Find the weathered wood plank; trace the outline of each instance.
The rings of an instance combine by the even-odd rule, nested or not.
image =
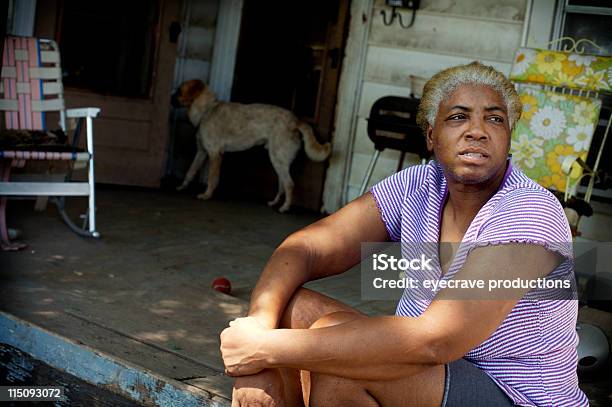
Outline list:
[[[179,83],[184,80],[197,79],[207,81],[209,75],[211,62],[207,60],[203,60],[192,58],[177,58],[177,65],[180,66],[181,76]],[[193,132],[192,128],[188,129]]]
[[[187,406],[229,406],[229,400],[207,391],[162,376],[83,345],[78,344],[71,340],[57,335],[4,312],[0,312],[0,343],[14,347],[53,368],[65,372],[93,385],[113,392],[138,403],[154,406],[178,405]]]
[[[411,90],[409,86],[400,86],[378,83],[367,81],[363,83],[362,94],[358,115],[361,118],[366,118],[370,116],[370,111],[374,102],[380,98],[386,96],[393,96],[410,97],[410,92]]]
[[[410,50],[405,50],[393,48],[386,48],[370,45],[368,51],[365,72],[365,79],[366,81],[390,84],[397,86],[401,86],[410,87],[410,82],[409,75],[414,75],[429,78],[439,71],[449,67],[472,62],[474,58],[452,56],[428,53]],[[492,66],[505,74],[509,73],[512,64],[481,60],[482,63]]]
[[[212,51],[215,31],[214,27],[204,27],[191,25],[186,32],[187,37],[186,46],[186,52],[184,56],[188,58],[210,61],[212,57]]]
[[[353,152],[356,154],[365,154],[369,156],[373,153],[374,149],[374,144],[369,138],[367,132],[367,120],[364,118],[359,118],[358,123],[357,129],[355,137],[355,142]],[[410,161],[418,162],[419,160],[415,154],[415,159],[411,158]],[[414,135],[416,137],[422,137],[420,132]],[[405,160],[407,161],[411,154],[407,154]]]
[[[376,165],[369,184],[368,187],[391,175],[396,172],[399,160],[400,151],[390,150],[384,150],[381,154]],[[372,154],[355,153],[353,157],[349,181],[349,185],[358,186],[360,187],[365,175],[366,170],[371,158]],[[407,154],[404,163],[404,167],[420,163],[417,155]]]
[[[526,0],[501,0],[493,2],[490,0],[463,0],[459,1],[439,0],[422,0],[418,14],[439,13],[448,16],[459,16],[471,19],[503,20],[515,22],[523,22],[526,8]],[[385,0],[375,0],[375,7],[383,7],[385,4]]]
[[[226,395],[227,397],[231,397],[233,389],[234,378],[231,378],[223,374],[217,374],[219,375],[208,376],[206,377],[192,378],[185,380],[180,380],[187,384],[201,389],[206,391],[210,391],[222,395]]]
[[[0,384],[8,386],[29,386],[62,387],[64,392],[62,399],[54,402],[54,406],[84,406],[117,407],[136,407],[140,405],[105,388],[93,385],[72,375],[52,367],[47,364],[33,358],[29,355],[12,346],[0,344]],[[10,405],[18,405],[23,403],[6,403]]]
[[[418,14],[413,27],[405,29],[398,24],[384,25],[383,18],[380,14],[381,9],[375,8],[372,17],[372,26],[368,43],[383,46],[396,47],[421,51],[468,57],[475,59],[483,59],[511,63],[514,51],[519,45],[522,32],[522,25],[511,23],[492,22],[480,20],[472,20],[441,15],[434,15]]]

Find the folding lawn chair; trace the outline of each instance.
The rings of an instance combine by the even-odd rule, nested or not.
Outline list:
[[[0,88],[0,110],[5,112],[2,118],[4,130],[0,134],[0,242],[3,250],[18,250],[26,245],[10,242],[6,220],[7,197],[36,196],[49,196],[57,206],[61,216],[70,229],[82,236],[99,237],[96,227],[95,210],[93,120],[100,112],[100,108],[65,109],[59,51],[58,45],[54,41],[36,38],[16,37],[5,37]],[[63,182],[54,182],[42,179],[35,182],[21,182],[17,179],[11,180],[11,167],[23,167],[28,160],[59,160],[69,162],[69,169]],[[47,130],[54,130],[49,124],[46,115],[53,112],[59,115],[59,128],[65,133],[67,119],[74,119],[76,123],[71,143],[34,143],[36,134],[45,136]],[[88,209],[80,226],[74,223],[68,216],[65,210],[65,198],[68,196],[88,197]],[[72,170],[80,164],[88,169],[87,182],[71,182]],[[86,149],[79,149],[79,135],[84,119],[86,124]],[[26,142],[21,136],[30,134],[32,138],[25,137]]]
[[[572,45],[567,51],[556,51],[541,49],[519,48],[516,53],[509,79],[518,84],[518,90],[523,106],[523,112],[513,131],[511,151],[514,163],[530,177],[543,186],[564,195],[561,202],[567,207],[574,207],[577,213],[569,217],[572,230],[576,235],[580,215],[592,213],[589,205],[602,154],[610,128],[610,116],[606,118],[605,132],[592,168],[586,164],[588,154],[596,127],[599,123],[602,104],[599,96],[601,92],[612,92],[612,56],[587,55],[576,51],[579,45],[586,40],[576,42],[568,38]],[[577,188],[584,177],[590,177],[586,193],[582,202],[576,199]]]

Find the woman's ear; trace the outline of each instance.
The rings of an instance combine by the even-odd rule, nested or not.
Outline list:
[[[433,152],[433,129],[431,125],[428,125],[426,133],[426,138],[427,148],[429,152]]]

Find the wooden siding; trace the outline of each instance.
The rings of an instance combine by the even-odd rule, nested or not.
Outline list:
[[[408,29],[400,28],[397,22],[390,26],[385,26],[382,21],[381,10],[390,11],[383,0],[375,0],[369,14],[369,32],[364,44],[367,48],[363,70],[358,83],[358,107],[351,118],[355,122],[349,139],[350,147],[349,169],[342,186],[346,192],[334,206],[334,197],[327,196],[325,209],[330,212],[338,208],[344,200],[349,201],[356,197],[370,159],[374,151],[373,145],[367,137],[366,122],[371,106],[379,98],[387,95],[410,96],[410,75],[429,77],[444,68],[477,60],[490,65],[505,73],[509,73],[514,52],[520,43],[527,0],[466,0],[459,2],[440,0],[424,0],[417,14],[414,26]],[[381,156],[371,179],[372,184],[396,172],[399,152],[385,151]],[[404,166],[419,163],[418,156],[407,155]],[[401,10],[405,23],[410,17],[410,12]],[[333,176],[334,169],[332,164],[329,173]]]
[[[196,78],[207,82],[209,78],[217,16],[219,5],[219,0],[203,0],[199,1],[191,0],[186,0],[183,6],[183,30],[181,34],[179,52],[177,59],[174,82],[176,86],[183,81]]]

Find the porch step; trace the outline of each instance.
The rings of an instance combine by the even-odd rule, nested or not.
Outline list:
[[[209,368],[171,354],[157,355],[167,371],[171,366],[176,370],[191,369],[194,375],[178,380],[137,365],[118,357],[62,336],[10,314],[0,311],[0,344],[5,355],[13,348],[17,350],[10,366],[31,376],[35,365],[27,361],[19,352],[26,354],[36,361],[55,369],[63,374],[97,387],[103,392],[110,392],[135,404],[151,406],[194,406],[229,407],[231,403],[226,390],[232,384],[229,378]],[[122,342],[122,348],[127,349],[124,345],[127,339],[118,334],[93,325],[86,327],[90,335],[102,335],[110,341]],[[186,383],[195,377],[199,378],[197,387]],[[154,356],[163,350],[153,349],[148,352]],[[87,322],[76,319],[73,323],[87,324]]]

